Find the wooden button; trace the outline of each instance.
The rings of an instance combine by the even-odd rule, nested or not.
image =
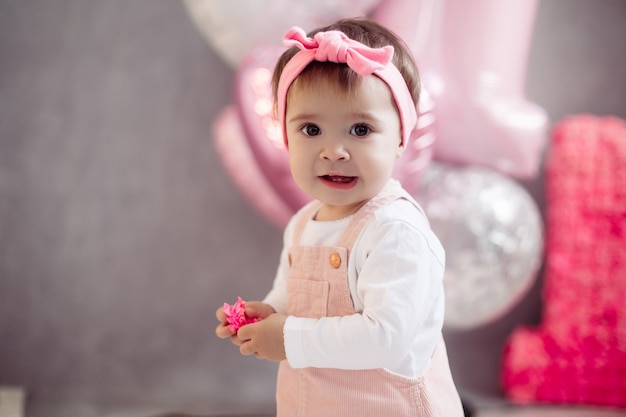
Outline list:
[[[292,257],[291,253],[289,253],[288,258],[289,266],[292,266]]]
[[[335,252],[331,254],[330,259],[330,264],[332,268],[336,269],[340,267],[341,263],[341,259],[340,255],[336,252]]]

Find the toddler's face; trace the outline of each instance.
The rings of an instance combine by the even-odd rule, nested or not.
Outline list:
[[[324,81],[315,86],[299,88],[298,79],[292,84],[287,98],[286,127],[291,171],[295,181],[303,191],[324,203],[318,215],[319,220],[337,220],[353,213],[382,189],[390,178],[395,161],[401,153],[401,124],[390,91],[385,83],[375,76],[366,76],[350,93],[343,92],[331,83]]]

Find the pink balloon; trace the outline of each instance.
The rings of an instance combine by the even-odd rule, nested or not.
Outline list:
[[[444,2],[422,0],[417,11],[414,0],[390,0],[372,17],[399,32],[407,41],[417,58],[425,85],[435,100],[436,130],[437,140],[434,149],[436,159],[458,163],[483,165],[515,177],[528,178],[537,174],[546,140],[548,119],[545,110],[523,97],[529,47],[538,0],[478,0],[470,2],[463,0],[448,0]],[[412,32],[407,22],[417,22]]]
[[[420,113],[418,119],[418,123],[416,128],[413,132],[410,140],[400,159],[397,160],[393,172],[393,177],[400,181],[402,185],[408,192],[413,193],[418,189],[423,175],[432,160],[433,154],[433,145],[436,141],[434,130],[436,118],[435,113],[435,103],[426,89],[422,89],[419,104]]]
[[[284,227],[292,213],[292,209],[285,204],[282,199],[268,182],[264,174],[260,169],[249,147],[240,123],[238,113],[232,105],[223,109],[218,116],[213,126],[213,132],[216,148],[224,166],[238,187],[257,210],[279,227]]]
[[[409,47],[420,65],[420,57],[433,36],[433,27],[437,20],[436,14],[444,3],[440,0],[385,0],[377,7],[370,17],[375,21],[394,31],[400,38],[404,40]]]
[[[244,133],[251,151],[262,173],[286,205],[294,212],[308,202],[310,198],[300,190],[293,180],[290,173],[288,154],[284,146],[282,131],[274,117],[271,89],[271,79],[274,66],[284,48],[268,46],[260,48],[256,48],[244,57],[238,69],[235,84],[235,94],[236,106],[241,120]]]

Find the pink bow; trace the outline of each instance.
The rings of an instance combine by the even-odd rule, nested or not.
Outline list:
[[[283,40],[286,47],[296,46],[304,51],[308,51],[315,52],[315,61],[324,62],[346,63],[349,67],[362,76],[366,76],[370,75],[375,71],[383,68],[390,62],[394,52],[394,48],[390,45],[380,48],[371,48],[349,38],[343,33],[339,31],[318,32],[313,38],[308,37],[302,28],[296,27],[292,27],[285,35]]]
[[[285,146],[288,146],[285,125],[287,94],[291,85],[307,65],[314,61],[341,63],[346,63],[350,68],[363,77],[374,75],[387,84],[393,96],[400,118],[402,126],[402,143],[406,148],[417,121],[417,113],[413,98],[401,73],[391,62],[394,52],[393,46],[389,45],[379,48],[371,48],[347,37],[344,33],[337,31],[318,32],[313,38],[309,38],[301,28],[293,27],[285,35],[283,41],[286,47],[296,46],[301,50],[288,61],[282,71],[278,85],[277,94],[277,108],[280,122],[282,126]]]

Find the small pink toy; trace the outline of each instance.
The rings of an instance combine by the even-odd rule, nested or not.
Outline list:
[[[246,316],[245,311],[246,303],[238,296],[237,302],[231,306],[227,303],[224,303],[223,309],[227,317],[227,321],[232,327],[236,334],[239,329],[245,325],[257,322],[257,318],[251,318]]]

